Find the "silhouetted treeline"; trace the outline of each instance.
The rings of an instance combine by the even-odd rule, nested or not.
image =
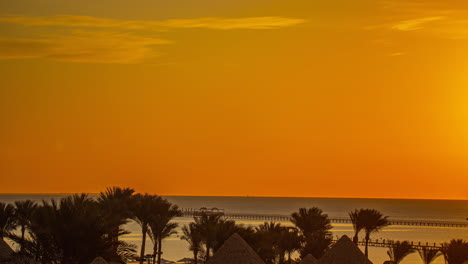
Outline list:
[[[85,194],[70,195],[59,200],[43,201],[39,203],[30,200],[18,201],[13,204],[0,203],[0,240],[7,238],[18,244],[18,250],[8,259],[3,260],[12,263],[27,263],[27,259],[44,264],[88,264],[95,258],[100,256],[107,260],[124,263],[128,260],[137,258],[143,264],[147,237],[153,242],[152,263],[160,263],[164,239],[177,233],[178,225],[172,220],[182,215],[177,205],[172,204],[160,196],[147,194],[136,194],[133,189],[114,187],[101,192],[96,200]],[[329,217],[320,208],[301,208],[290,216],[290,226],[274,222],[266,222],[258,226],[246,226],[225,218],[221,213],[203,213],[194,217],[193,222],[182,227],[181,239],[187,241],[195,264],[204,263],[215,253],[232,234],[239,233],[267,264],[278,264],[291,263],[310,254],[318,259],[329,249],[333,242]],[[365,253],[368,254],[368,243],[372,234],[389,225],[388,217],[373,209],[359,209],[348,213],[355,231],[354,242],[358,244],[360,231],[364,231]],[[448,264],[462,264],[468,260],[468,242],[461,240],[453,240],[442,245],[442,250],[425,249],[418,251],[424,264],[428,264],[438,257],[443,256]],[[142,233],[142,246],[137,254],[135,245],[127,243],[119,239],[123,235],[129,233],[123,227],[130,221],[134,221],[140,225]],[[406,241],[394,243],[388,252],[390,259],[389,263],[397,264],[406,256],[417,251]],[[295,253],[300,258],[293,260]]]

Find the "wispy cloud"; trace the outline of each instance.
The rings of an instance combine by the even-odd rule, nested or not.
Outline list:
[[[136,63],[156,57],[160,55],[152,49],[154,45],[167,44],[171,42],[162,39],[150,38],[125,34],[106,33],[100,32],[96,33],[84,32],[76,32],[72,35],[66,36],[61,36],[45,39],[34,39],[6,38],[0,39],[0,59],[19,59],[34,58],[51,59],[59,61],[84,62],[107,63]]]
[[[468,9],[464,6],[459,6],[453,5],[452,1],[441,1],[431,0],[427,1],[411,0],[384,0],[382,3],[382,10],[386,15],[382,18],[386,21],[381,24],[373,25],[366,27],[366,29],[375,30],[388,30],[400,32],[412,32],[440,38],[453,39],[468,39]]]
[[[22,16],[4,17],[0,17],[0,22],[6,22],[29,26],[54,26],[77,27],[102,28],[136,29],[155,30],[162,30],[182,28],[199,28],[223,30],[240,29],[272,29],[292,26],[304,23],[304,19],[281,17],[259,17],[237,18],[205,18],[183,19],[174,19],[159,21],[120,20],[114,19],[109,19],[84,16],[58,15],[60,16],[28,17]]]
[[[282,17],[218,18],[175,19],[160,21],[121,20],[83,16],[60,15],[56,16],[33,17],[25,16],[6,16],[0,17],[0,22],[38,28],[28,31],[37,33],[29,38],[6,38],[0,39],[0,59],[10,59],[41,58],[61,61],[107,63],[137,63],[150,60],[160,55],[155,49],[155,45],[169,44],[174,42],[156,35],[160,35],[169,30],[186,29],[231,30],[249,29],[254,30],[268,30],[298,25],[306,21],[301,19]],[[60,27],[59,31],[52,29],[55,27]]]
[[[391,27],[393,29],[403,31],[409,31],[418,30],[423,28],[425,24],[435,21],[441,20],[446,18],[443,16],[435,16],[431,17],[427,17],[415,19],[400,21],[396,24]]]

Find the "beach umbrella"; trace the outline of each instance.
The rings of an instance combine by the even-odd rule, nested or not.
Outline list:
[[[185,258],[178,260],[177,263],[192,263],[194,260],[190,258]]]
[[[352,241],[348,236],[344,235],[337,241],[335,245],[325,253],[319,261],[320,264],[373,264]]]
[[[305,258],[304,257],[300,263],[301,264],[319,264],[319,262],[312,254],[308,254]]]
[[[91,263],[92,264],[109,264],[104,258],[100,257],[96,257]]]
[[[265,264],[257,254],[245,241],[241,236],[236,233],[224,242],[224,243],[207,263],[208,264]]]

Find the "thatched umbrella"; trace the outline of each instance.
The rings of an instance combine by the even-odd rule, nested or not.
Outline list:
[[[11,248],[4,240],[0,238],[0,261],[3,260],[7,260],[11,258],[15,252],[11,249]]]
[[[305,258],[304,257],[300,263],[301,264],[319,264],[319,262],[312,254],[308,254]]]
[[[252,248],[248,245],[242,237],[235,233],[228,239],[224,243],[207,263],[208,264],[265,264]]]
[[[334,246],[325,253],[319,261],[320,264],[373,264],[351,240],[348,236],[344,235],[338,240]]]
[[[178,260],[177,263],[193,263],[194,260],[190,258],[185,258]]]
[[[91,263],[92,264],[109,264],[104,258],[100,257],[96,257]]]

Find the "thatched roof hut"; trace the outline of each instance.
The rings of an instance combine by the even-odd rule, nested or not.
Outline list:
[[[11,258],[15,252],[13,250],[3,239],[0,239],[0,261],[3,260],[7,260]]]
[[[91,263],[92,264],[109,264],[104,258],[100,257],[96,257]]]
[[[345,235],[340,238],[332,248],[325,253],[319,261],[320,264],[373,264],[351,240],[348,236]]]
[[[312,254],[308,254],[305,258],[304,257],[300,263],[301,264],[319,264],[319,262]]]
[[[224,243],[207,263],[208,264],[265,264],[252,248],[248,245],[242,237],[235,233],[228,239]]]

